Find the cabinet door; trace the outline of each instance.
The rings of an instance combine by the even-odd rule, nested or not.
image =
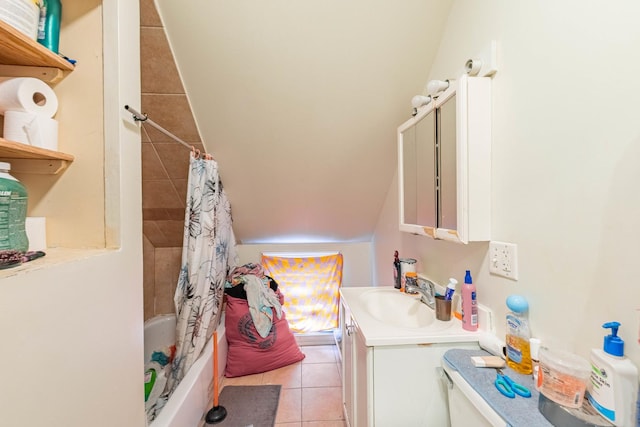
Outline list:
[[[369,403],[370,399],[370,376],[372,373],[370,368],[368,355],[369,349],[365,344],[363,337],[359,330],[355,328],[354,345],[354,373],[355,393],[354,400],[355,406],[354,410],[356,426],[359,427],[373,426],[373,417]]]
[[[400,230],[416,234],[433,235],[436,227],[436,159],[435,136],[435,110],[429,106],[425,106],[421,111],[398,128],[398,158],[400,214]]]
[[[343,318],[342,345],[342,386],[343,408],[345,417],[348,425],[352,427],[356,427],[354,415],[354,382],[353,359],[354,336],[352,334],[355,327],[349,313],[343,306],[342,314]]]
[[[439,168],[439,193],[438,216],[438,227],[450,230],[458,230],[458,207],[457,203],[458,191],[457,174],[458,170],[457,163],[456,107],[456,93],[446,100],[437,111],[437,121],[439,130],[438,135],[438,143],[440,167]]]

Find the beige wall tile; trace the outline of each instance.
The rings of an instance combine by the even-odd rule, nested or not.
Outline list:
[[[143,296],[144,320],[152,318],[155,314],[155,249],[149,240],[143,237]]]
[[[184,222],[185,214],[185,209],[183,208],[173,208],[171,209],[166,209],[167,215],[168,215],[168,219],[174,220],[178,220]],[[182,201],[183,200],[187,199],[185,197],[181,197]],[[175,181],[174,184],[175,186]]]
[[[161,231],[165,238],[164,243],[160,245],[156,245],[156,247],[176,247],[181,249],[183,244],[184,224],[184,220],[177,221],[173,220],[169,220],[165,221],[156,221],[157,226]]]
[[[182,248],[156,248],[155,253],[155,285],[156,307],[156,314],[166,314],[175,312],[174,304],[173,300],[174,296],[180,269]]]
[[[153,146],[158,154],[159,158],[171,179],[186,178],[188,175],[190,159],[190,151],[180,144],[175,142],[157,143],[154,142]]]
[[[141,123],[142,171],[144,257],[143,261],[145,281],[144,286],[145,319],[157,314],[174,312],[173,299],[181,261],[189,156],[188,150],[148,124]],[[141,84],[143,95],[140,111],[160,126],[199,149],[203,148],[164,30],[153,0],[141,0],[141,30],[140,34],[141,52]]]
[[[149,118],[162,127],[187,143],[200,142],[200,138],[186,95],[164,94],[142,94],[142,101],[143,111],[148,114]],[[153,142],[171,142],[174,140],[147,124],[145,126],[150,137]]]
[[[166,239],[162,232],[155,221],[143,221],[143,234],[149,241],[154,247],[166,246]]]
[[[142,182],[142,202],[143,208],[179,208],[184,207],[184,202],[173,186],[170,180],[155,180],[151,181],[147,180]]]
[[[159,93],[184,94],[184,89],[171,52],[170,47],[163,28],[151,27],[143,27],[140,32],[141,64],[141,89],[142,93]]]
[[[153,145],[154,144],[142,144],[142,180],[149,180],[168,179],[169,176],[162,163]]]
[[[143,219],[149,221],[162,220],[166,220],[170,219],[167,209],[161,208],[147,208],[143,210]]]
[[[140,26],[151,26],[160,27],[162,26],[162,22],[158,14],[153,0],[140,0]]]
[[[188,185],[188,178],[184,177],[186,178],[180,179],[172,179],[172,182],[175,188],[175,189],[179,195],[179,197],[185,204],[186,206],[187,191]],[[184,219],[184,210],[182,218]]]
[[[151,141],[145,126],[141,126],[141,142],[144,143],[150,143]],[[145,112],[143,111],[139,111],[140,113],[145,114]]]

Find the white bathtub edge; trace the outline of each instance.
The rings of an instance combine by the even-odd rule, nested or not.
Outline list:
[[[203,415],[212,407],[213,350],[212,339],[206,345],[201,356],[196,360],[187,374],[183,379],[155,420],[148,427],[199,427]],[[223,317],[217,330],[218,335],[218,367],[219,385],[223,377],[226,364],[227,350],[228,345],[226,340],[224,322]]]

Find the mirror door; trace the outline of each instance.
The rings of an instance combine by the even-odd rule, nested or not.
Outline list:
[[[426,108],[404,124],[398,130],[398,140],[400,195],[400,230],[421,234],[427,233],[433,235],[437,224],[436,197],[436,163],[435,132],[435,110]]]
[[[491,220],[490,214],[491,144],[491,83],[488,77],[470,77],[464,74],[457,80],[451,80],[448,88],[427,105],[420,107],[417,114],[398,128],[400,230],[417,234],[463,243],[490,240]]]
[[[439,161],[439,194],[438,219],[438,227],[453,230],[457,230],[458,221],[457,216],[458,211],[457,200],[457,151],[456,140],[457,136],[456,129],[456,96],[454,92],[451,96],[443,100],[441,105],[437,110],[437,117]]]

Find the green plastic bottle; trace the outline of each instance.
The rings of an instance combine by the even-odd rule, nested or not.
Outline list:
[[[37,40],[41,44],[58,55],[59,49],[60,28],[62,12],[62,5],[60,0],[44,0],[41,9]]]
[[[10,164],[5,162],[0,162],[0,250],[14,250],[25,252],[28,250],[28,238],[26,234],[25,224],[27,211],[27,192],[25,187],[15,178],[9,174],[10,168]]]

